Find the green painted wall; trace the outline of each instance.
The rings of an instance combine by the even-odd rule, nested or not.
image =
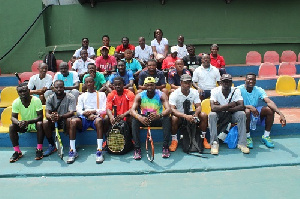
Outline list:
[[[13,72],[17,69],[20,71],[29,70],[32,62],[45,52],[53,49],[53,46],[58,45],[56,56],[59,59],[68,60],[76,49],[80,46],[82,37],[88,37],[92,47],[97,48],[102,45],[101,38],[102,34],[109,34],[111,38],[111,44],[115,46],[119,44],[122,36],[129,36],[131,43],[136,44],[139,36],[145,36],[148,45],[153,38],[153,32],[156,28],[160,28],[164,31],[164,35],[169,41],[170,45],[176,44],[177,36],[182,33],[185,37],[185,43],[195,44],[197,53],[208,52],[210,44],[217,42],[220,46],[220,54],[224,55],[227,64],[234,64],[245,63],[246,53],[251,50],[256,50],[263,54],[266,50],[276,50],[280,55],[283,50],[293,50],[298,54],[300,50],[300,27],[299,23],[300,19],[299,10],[300,2],[296,0],[288,0],[284,1],[278,0],[269,1],[253,0],[235,0],[230,4],[225,4],[224,0],[168,0],[165,6],[160,5],[158,0],[135,0],[131,1],[115,1],[98,3],[96,8],[92,9],[87,5],[82,6],[78,4],[65,6],[53,6],[46,11],[43,20],[40,20],[20,46],[9,55],[4,61],[0,61],[0,65],[3,72]],[[13,1],[4,1],[5,9],[2,3],[0,10],[1,20],[6,14],[10,21],[0,21],[0,36],[5,49],[9,49],[39,13],[42,8],[41,1],[31,0],[17,4]],[[1,13],[10,9],[10,7],[18,7],[11,13]],[[3,45],[0,51],[0,55],[4,54]],[[22,56],[22,60],[14,58]],[[12,24],[19,24],[17,28]],[[27,14],[21,15],[20,11]]]

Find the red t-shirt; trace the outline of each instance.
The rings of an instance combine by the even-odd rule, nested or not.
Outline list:
[[[217,68],[222,68],[222,66],[225,66],[225,61],[223,57],[224,56],[217,55],[217,56],[216,60],[212,55],[213,54],[210,54],[211,64],[212,65],[216,67]]]
[[[106,105],[106,109],[113,110],[113,106],[116,105],[117,107],[117,115],[123,114],[129,110],[132,106],[133,105],[135,96],[134,93],[127,89],[124,89],[123,95],[121,96],[118,95],[116,90],[114,90],[110,93],[108,94],[107,99]]]
[[[129,49],[133,51],[135,50],[135,46],[131,44],[128,44],[128,48],[124,48],[122,43],[121,45],[117,46],[115,52],[118,53],[123,52],[127,49]]]
[[[167,57],[163,60],[162,67],[162,69],[168,69],[173,67],[174,68],[175,68],[175,64],[176,60],[181,59],[177,57],[175,58],[174,58],[170,56],[169,56]]]
[[[108,59],[104,59],[103,56],[99,56],[101,57],[97,57],[95,64],[97,68],[98,71],[102,72],[107,71],[111,71],[114,67],[115,66],[117,65],[117,62],[114,56],[108,56]]]

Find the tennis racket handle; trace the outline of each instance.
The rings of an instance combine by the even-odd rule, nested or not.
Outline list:
[[[148,118],[151,112],[148,111],[147,114],[147,116]]]
[[[58,128],[58,125],[56,121],[55,124],[55,128]]]
[[[114,117],[117,117],[117,106],[115,104],[113,107],[114,113]]]

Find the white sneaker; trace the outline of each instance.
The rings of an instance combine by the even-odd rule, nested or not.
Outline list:
[[[212,145],[211,146],[211,154],[214,155],[218,155],[219,151],[219,143],[218,145],[217,141],[214,141]]]
[[[227,136],[227,134],[223,132],[221,132],[218,136],[219,139],[223,141],[225,141],[225,140]]]
[[[103,152],[99,150],[97,150],[96,155],[96,163],[99,164],[103,163],[104,159]]]

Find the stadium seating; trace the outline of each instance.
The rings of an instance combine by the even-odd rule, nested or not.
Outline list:
[[[247,53],[246,58],[246,64],[249,65],[260,65],[261,63],[261,54],[256,51],[251,51]]]
[[[64,61],[62,60],[56,60],[57,71],[59,71],[59,65]]]
[[[290,62],[284,62],[280,64],[278,71],[278,75],[289,75],[291,76],[296,75],[296,68],[294,63]]]
[[[284,51],[283,51],[280,59],[282,63],[283,62],[290,62],[295,63],[297,59],[297,57],[294,51],[288,50]]]
[[[24,72],[19,75],[19,76],[21,79],[21,83],[25,81],[29,81],[30,77],[34,75],[36,73],[30,72]]]
[[[32,64],[31,71],[35,73],[39,73],[38,66],[39,68],[39,64],[43,62],[43,60],[38,60],[36,61]]]
[[[279,54],[275,51],[267,51],[266,53],[265,51],[264,58],[264,63],[269,62],[274,64],[275,65],[279,65]]]
[[[201,111],[207,114],[207,115],[211,112],[210,99],[206,99],[202,101],[201,104],[201,109],[202,107]]]
[[[11,120],[12,107],[10,106],[6,108],[5,108],[2,113],[1,115],[1,119],[0,132],[3,133],[8,133],[9,131],[9,125],[12,123]]]
[[[286,75],[285,75],[278,77],[276,84],[276,92],[281,95],[287,96],[292,95],[300,95],[300,92],[296,90],[296,83],[294,78],[290,76]]]
[[[1,92],[1,98],[0,107],[6,107],[11,106],[13,101],[17,98],[19,97],[17,92],[16,87],[10,86],[12,87],[5,87]]]
[[[273,63],[267,62],[266,63],[262,63],[259,68],[258,75],[260,77],[276,77],[277,70],[275,65]]]

